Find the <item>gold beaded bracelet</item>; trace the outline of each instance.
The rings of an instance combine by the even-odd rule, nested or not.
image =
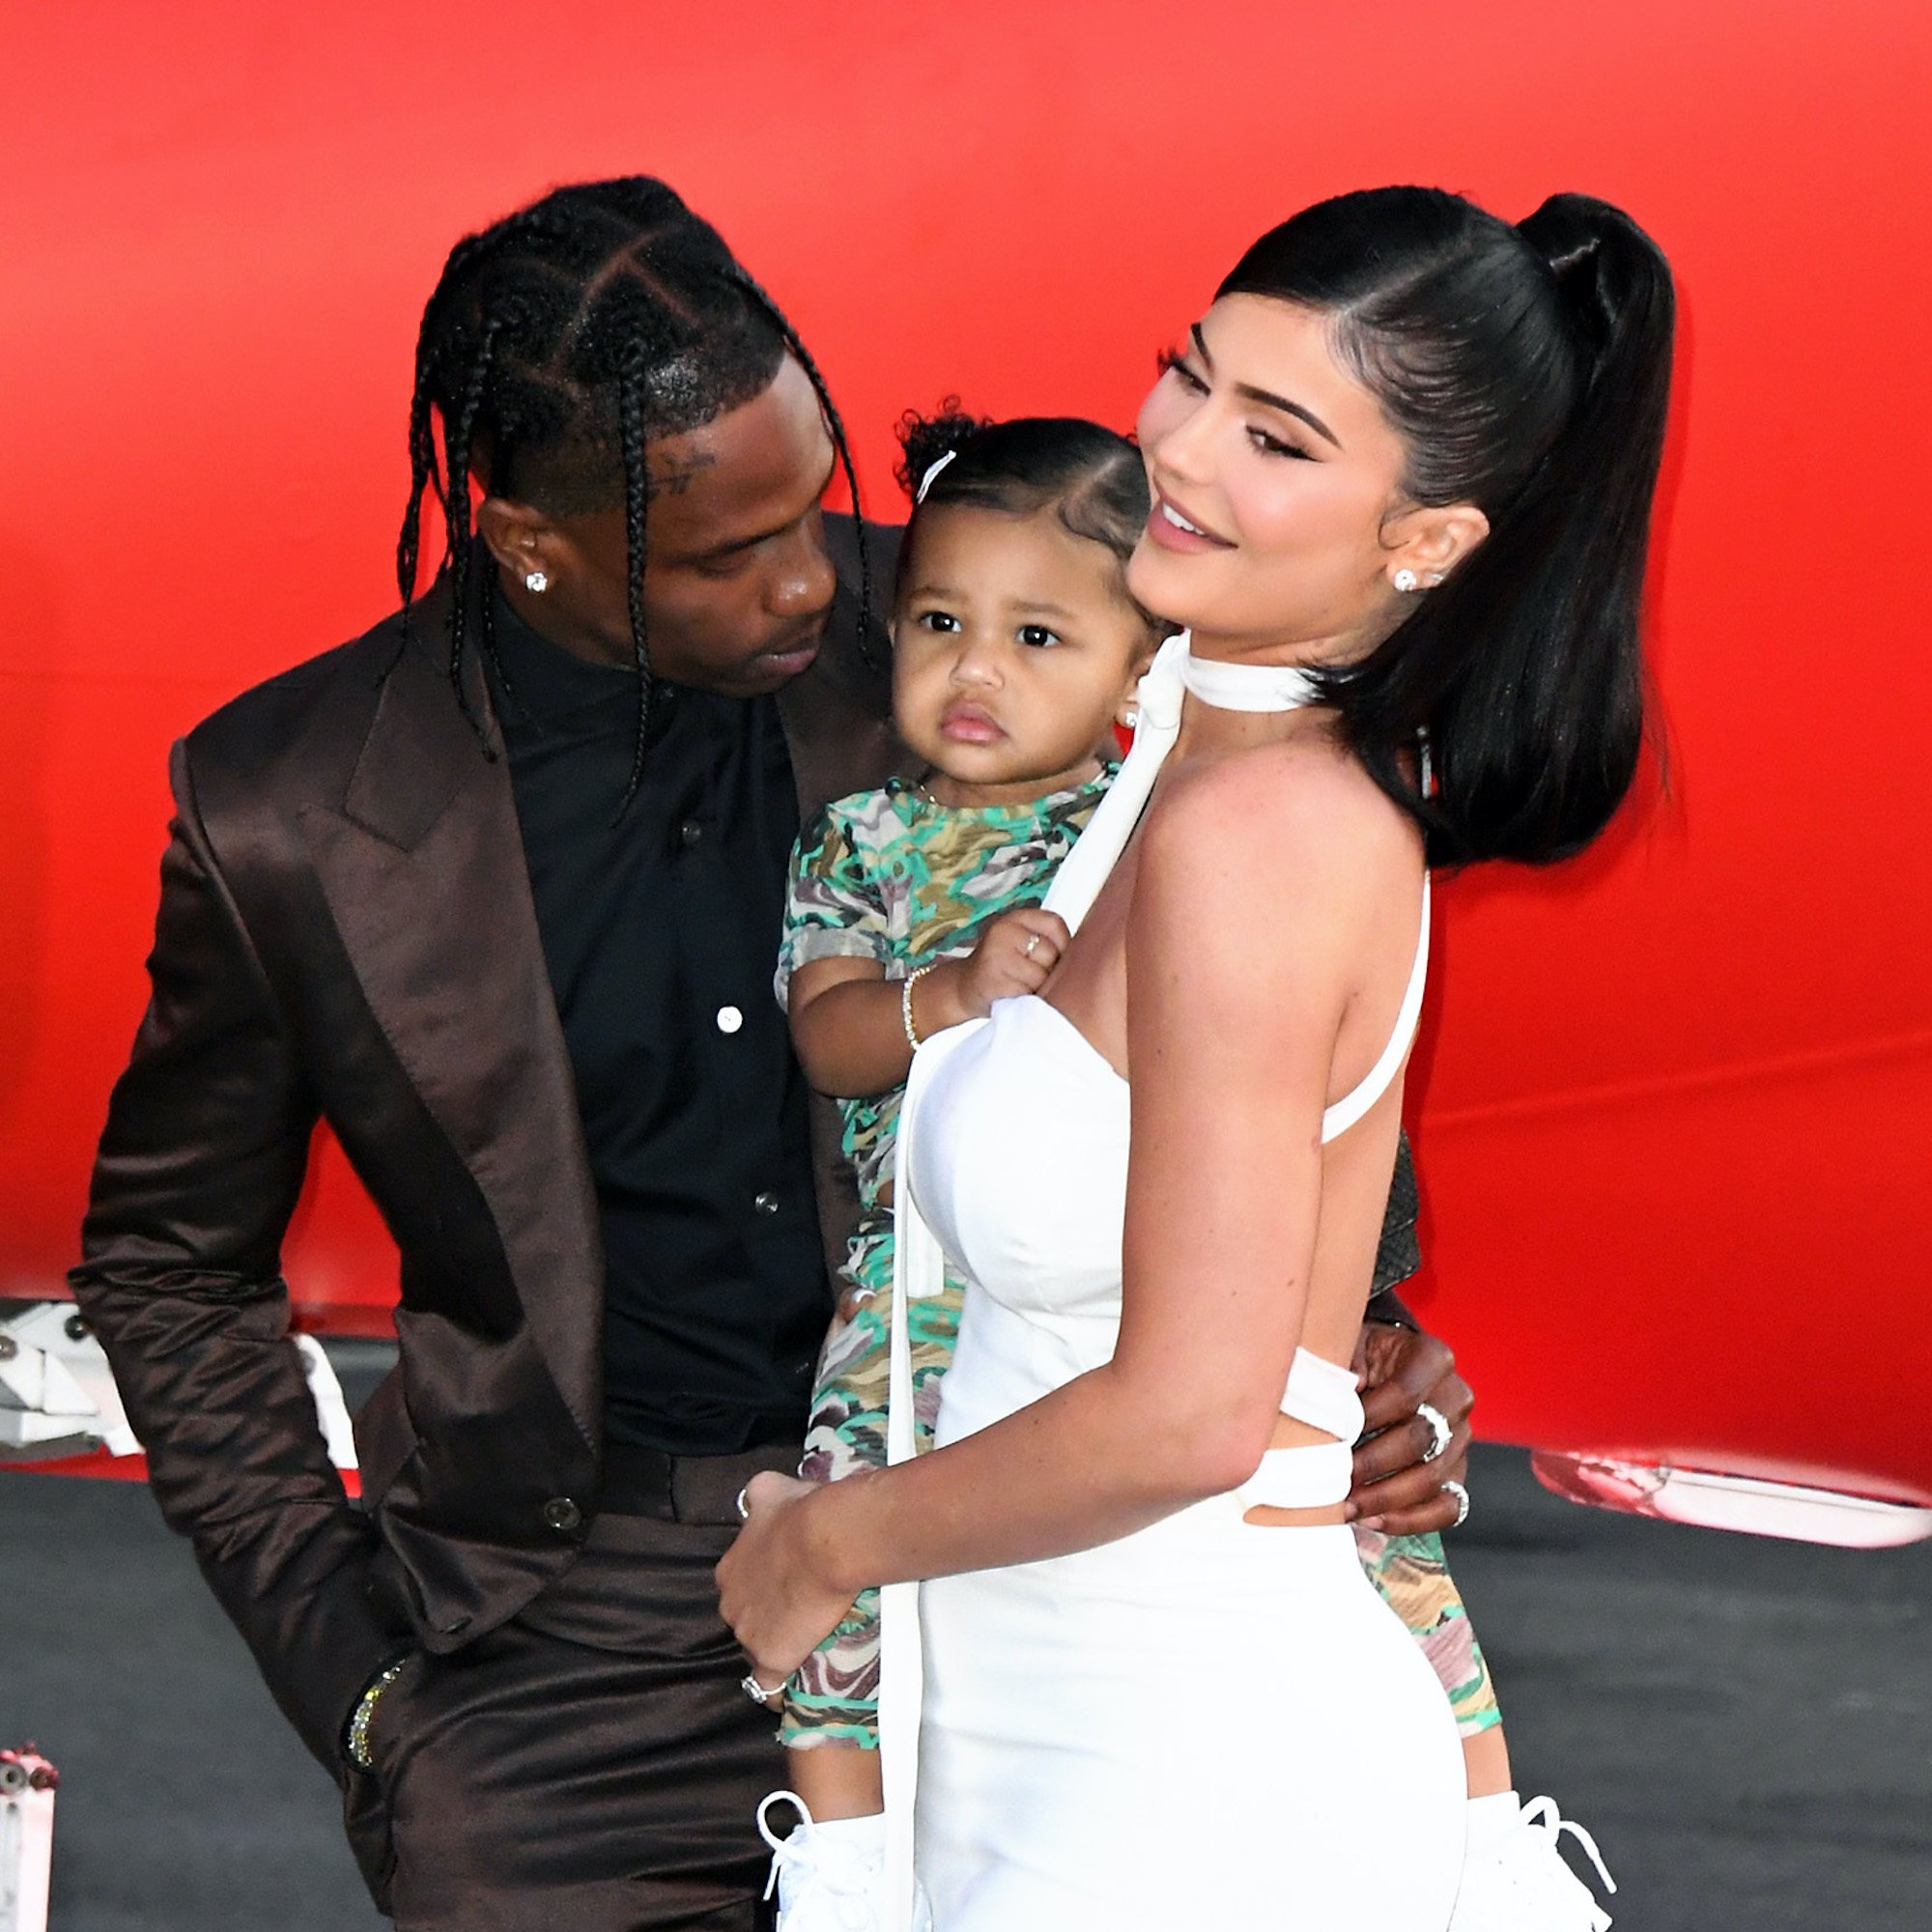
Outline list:
[[[902,982],[901,1001],[901,1016],[903,1030],[909,1048],[916,1053],[921,1043],[915,1028],[912,1005],[913,989],[918,980],[933,970],[937,961],[914,970]]]
[[[347,1755],[355,1767],[365,1771],[373,1768],[373,1758],[370,1747],[370,1728],[376,1709],[384,1692],[401,1675],[407,1662],[406,1658],[392,1662],[365,1689],[352,1718],[346,1740]]]

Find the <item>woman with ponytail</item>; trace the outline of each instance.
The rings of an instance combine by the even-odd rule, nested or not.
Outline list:
[[[1191,632],[1164,646],[1142,687],[1136,747],[1047,897],[1072,934],[1042,988],[920,1046],[899,1120],[898,1305],[928,1292],[943,1256],[966,1278],[961,1334],[931,1454],[821,1489],[765,1475],[750,1486],[748,1528],[722,1568],[726,1612],[764,1682],[793,1671],[866,1584],[919,1584],[924,1699],[888,1591],[880,1719],[900,1926],[913,1924],[914,1864],[938,1932],[1152,1931],[1174,1925],[1548,1932],[1607,1922],[1577,1889],[1489,1897],[1463,1883],[1463,1765],[1439,1686],[1356,1563],[1343,1507],[1360,1404],[1347,1364],[1369,1286],[1428,956],[1428,868],[1497,857],[1548,864],[1600,833],[1631,785],[1643,727],[1637,615],[1668,382],[1674,298],[1664,259],[1627,215],[1580,195],[1552,198],[1518,228],[1442,191],[1395,187],[1325,201],[1268,233],[1244,255],[1165,366],[1139,420],[1153,506],[1127,577],[1137,602]]]

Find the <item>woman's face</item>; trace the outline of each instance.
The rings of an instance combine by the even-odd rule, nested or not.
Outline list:
[[[1291,646],[1305,660],[1343,661],[1373,648],[1404,613],[1392,576],[1406,563],[1424,582],[1447,564],[1432,550],[1412,552],[1441,513],[1412,510],[1401,494],[1406,453],[1371,393],[1335,359],[1322,315],[1285,301],[1239,294],[1217,300],[1168,363],[1139,413],[1138,434],[1153,493],[1153,512],[1129,566],[1128,587],[1144,607],[1232,647],[1231,652]]]

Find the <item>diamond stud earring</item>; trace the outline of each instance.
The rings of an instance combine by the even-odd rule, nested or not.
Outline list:
[[[1393,586],[1398,592],[1406,594],[1412,593],[1419,588],[1420,581],[1416,573],[1410,568],[1403,567],[1394,574],[1392,581]]]
[[[1122,714],[1122,721],[1123,727],[1131,730],[1137,728],[1140,717],[1138,707],[1129,707]]]
[[[526,574],[524,581],[526,589],[533,594],[542,594],[547,590],[549,581],[546,573],[539,569],[533,569]]]

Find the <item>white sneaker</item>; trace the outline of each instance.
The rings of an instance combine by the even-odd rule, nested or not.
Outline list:
[[[1515,1793],[1503,1794],[1510,1815],[1495,1814],[1479,1823],[1474,1807],[1460,1891],[1448,1932],[1607,1932],[1612,1918],[1563,1859],[1559,1846],[1561,1833],[1574,1833],[1609,1893],[1617,1890],[1590,1833],[1575,1822],[1561,1819],[1553,1800],[1541,1796],[1516,1809]],[[1501,1807],[1499,1799],[1475,1800],[1475,1806]]]
[[[913,1926],[899,1929],[889,1925],[885,1863],[885,1820],[883,1814],[817,1823],[803,1799],[786,1789],[767,1795],[757,1809],[757,1828],[773,1853],[766,1898],[776,1889],[779,1903],[777,1932],[930,1932],[930,1914],[923,1892],[916,1896]],[[792,1805],[801,1819],[787,1837],[780,1838],[768,1824],[768,1810],[779,1803]]]

